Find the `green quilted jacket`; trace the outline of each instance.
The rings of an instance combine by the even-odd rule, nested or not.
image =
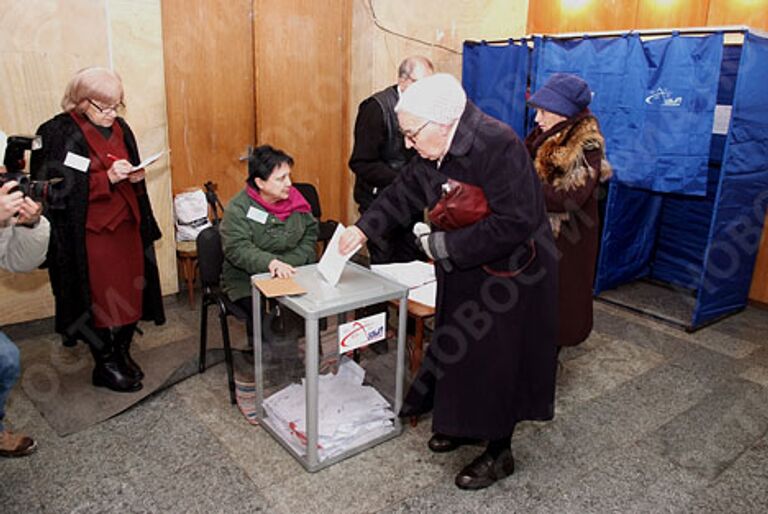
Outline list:
[[[222,275],[222,289],[233,302],[251,295],[250,278],[252,274],[268,272],[268,263],[274,258],[293,266],[299,266],[316,262],[316,245],[318,224],[311,213],[294,213],[282,222],[270,213],[263,223],[247,217],[250,207],[263,211],[262,207],[248,196],[244,189],[232,199],[225,210],[220,229],[225,258]]]

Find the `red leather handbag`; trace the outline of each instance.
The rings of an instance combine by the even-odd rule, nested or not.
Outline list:
[[[485,218],[491,214],[485,195],[480,187],[454,180],[450,178],[443,186],[443,195],[433,208],[427,215],[431,223],[441,230],[447,231],[462,228],[475,223]],[[481,268],[487,273],[494,276],[509,278],[514,278],[527,269],[537,257],[535,241],[531,238],[527,243],[528,258],[519,268],[511,270],[495,270],[486,264]]]
[[[428,214],[429,221],[441,230],[447,231],[462,228],[480,221],[491,214],[485,195],[481,187],[451,179],[442,185],[443,192],[442,196]]]

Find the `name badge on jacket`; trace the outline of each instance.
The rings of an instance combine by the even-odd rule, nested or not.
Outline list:
[[[268,213],[252,206],[248,208],[247,217],[248,218],[262,224],[266,223],[268,217]]]
[[[82,172],[87,172],[90,164],[90,159],[76,154],[68,151],[64,161],[64,165]]]

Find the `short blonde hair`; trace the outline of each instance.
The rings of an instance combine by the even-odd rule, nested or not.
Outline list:
[[[86,103],[89,99],[94,100],[110,105],[124,103],[124,92],[121,78],[115,71],[101,67],[91,67],[78,70],[68,84],[61,102],[62,109],[66,112],[76,110],[81,113],[87,109]]]

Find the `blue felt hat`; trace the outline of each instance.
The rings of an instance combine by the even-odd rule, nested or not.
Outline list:
[[[543,86],[530,97],[528,103],[535,107],[539,108],[570,118],[585,109],[591,101],[592,94],[588,84],[578,76],[564,73],[554,73]]]

